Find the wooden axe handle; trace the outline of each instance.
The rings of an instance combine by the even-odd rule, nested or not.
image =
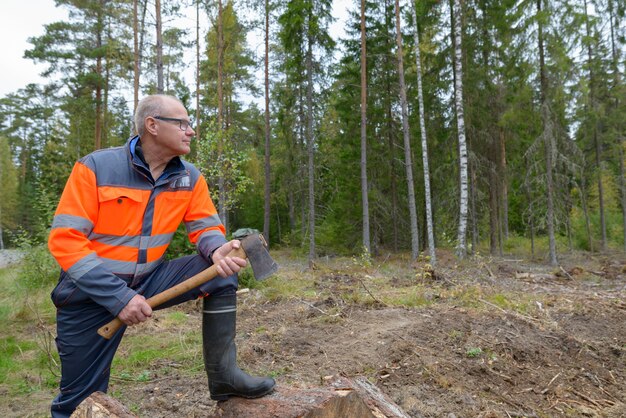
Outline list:
[[[152,309],[199,286],[213,279],[218,276],[216,265],[212,266],[182,282],[177,285],[170,288],[145,300]],[[110,339],[124,324],[121,318],[117,317],[97,330],[98,334],[107,339]],[[231,251],[226,257],[237,257],[247,259],[245,251],[241,247]]]

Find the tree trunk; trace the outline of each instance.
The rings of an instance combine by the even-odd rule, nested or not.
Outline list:
[[[99,391],[93,393],[87,398],[81,402],[71,416],[71,418],[137,418],[127,407],[105,393]]]
[[[498,213],[498,199],[497,188],[498,180],[496,171],[496,167],[491,165],[488,167],[489,175],[488,173],[489,181],[489,210],[490,232],[490,253],[493,257],[497,254],[498,244],[499,224]],[[496,150],[492,148],[489,152],[491,157],[493,158]]]
[[[594,248],[591,231],[589,214],[588,211],[588,207],[586,197],[587,193],[586,188],[586,183],[584,175],[584,165],[581,171],[581,204],[584,216],[585,222],[586,231],[588,243],[588,250],[593,252]]]
[[[367,138],[366,134],[367,120],[367,71],[366,48],[366,43],[365,0],[361,0],[360,28],[361,32],[361,54],[360,58],[361,68],[361,157],[360,165],[361,171],[361,183],[362,205],[363,216],[362,223],[362,239],[363,251],[367,252],[367,255],[371,254],[369,214],[368,186],[367,165]]]
[[[458,136],[459,146],[460,188],[459,222],[457,240],[458,242],[456,251],[457,255],[460,259],[464,258],[467,252],[466,236],[468,211],[468,159],[465,132],[464,112],[463,103],[463,93],[462,50],[462,25],[461,18],[462,16],[460,0],[454,0],[454,9],[453,13],[454,17],[455,77],[455,105],[457,117]]]
[[[195,127],[196,137],[198,140],[202,140],[201,130],[200,111],[200,24],[199,20],[200,16],[200,0],[196,0],[196,77],[195,81],[196,85],[196,100],[195,123]]]
[[[476,205],[477,198],[476,185],[477,184],[476,173],[477,171],[470,162],[468,165],[468,174],[470,179],[468,192],[469,194],[469,212],[471,215],[470,220],[471,224],[471,228],[472,248],[467,250],[470,254],[474,254],[474,251],[478,248],[479,234],[477,220],[478,217]]]
[[[425,122],[425,113],[423,95],[422,78],[421,57],[419,37],[418,17],[414,2],[412,3],[415,22],[415,47],[417,71],[417,76],[418,98],[421,139],[423,168],[424,175],[425,197],[426,226],[427,230],[427,236],[431,265],[435,266],[437,261],[435,248],[434,231],[432,211],[432,206],[430,182],[429,162],[427,136]]]
[[[146,33],[145,22],[146,24],[146,17],[148,6],[148,0],[142,0],[142,14],[140,23],[139,38],[138,61],[138,75],[137,80],[138,86],[138,90],[140,90],[141,68],[143,60],[143,56],[142,52],[144,48],[144,44],[145,44],[144,40]]]
[[[535,256],[535,236],[533,200],[530,191],[530,187],[528,182],[528,178],[526,178],[524,184],[524,190],[526,197],[526,199],[529,204],[529,222],[531,245],[531,257],[534,258]]]
[[[96,62],[96,73],[97,75],[96,80],[95,99],[96,103],[95,134],[94,149],[96,150],[101,149],[102,145],[102,68],[102,58],[101,54],[102,42],[102,32],[104,27],[102,15],[104,13],[102,0],[99,3],[96,40],[97,53]]]
[[[620,177],[619,182],[621,197],[623,236],[623,247],[626,252],[626,187],[623,146],[624,136],[623,131],[618,128],[617,133],[617,145],[619,150],[618,154],[620,159],[619,168]],[[610,28],[612,63],[612,67],[614,75],[614,84],[613,88],[616,89],[620,82],[619,60],[618,58],[615,38],[616,37],[615,33],[618,25],[617,16],[615,16],[613,6],[613,0],[608,0],[608,7],[610,22]],[[614,106],[616,110],[619,108],[619,100],[616,96],[614,99]]]
[[[593,122],[593,142],[595,150],[595,166],[597,170],[597,180],[600,218],[601,236],[601,250],[606,252],[607,246],[607,237],[605,217],[604,206],[604,191],[602,177],[602,166],[601,162],[602,146],[601,140],[598,134],[597,123],[597,110],[596,106],[595,81],[593,69],[591,38],[591,32],[589,24],[589,18],[587,10],[587,0],[584,0],[583,4],[584,8],[585,22],[585,27],[587,39],[587,48],[589,72],[589,99],[591,111],[591,115]]]
[[[500,153],[499,164],[500,191],[501,206],[500,204],[501,212],[501,230],[503,234],[504,241],[508,240],[509,234],[508,209],[508,181],[506,157],[506,146],[505,133],[503,129],[499,127],[499,137],[500,145],[499,149]]]
[[[133,0],[133,55],[134,61],[133,84],[133,116],[137,108],[138,103],[139,99],[139,54],[140,56],[139,47],[139,40],[138,17],[138,0]],[[135,126],[135,131],[137,128]]]
[[[163,75],[163,50],[162,31],[161,8],[161,0],[155,0],[155,8],[156,30],[156,58],[157,80],[157,94],[164,94]]]
[[[314,265],[314,261],[316,257],[315,238],[315,206],[314,183],[314,161],[313,130],[313,39],[312,28],[310,27],[311,17],[309,14],[308,18],[309,26],[307,29],[308,35],[307,43],[306,64],[307,87],[306,96],[307,104],[306,127],[306,136],[308,155],[308,191],[309,223],[309,249],[308,262],[311,269]]]
[[[396,32],[397,54],[401,104],[402,112],[402,120],[404,144],[405,164],[408,192],[408,201],[410,217],[411,239],[411,260],[416,260],[419,254],[419,240],[415,196],[412,166],[411,146],[410,141],[408,119],[408,106],[406,94],[406,88],[404,76],[403,60],[402,37],[400,19],[400,11],[399,0],[395,0],[395,12]]]
[[[108,147],[108,119],[109,109],[108,105],[110,88],[110,78],[111,70],[109,53],[109,49],[107,47],[107,55],[105,60],[104,71],[105,72],[104,83],[103,105],[102,112],[102,122],[101,147]],[[110,40],[110,33],[108,30],[107,33],[108,43]]]
[[[270,242],[270,208],[271,196],[270,183],[271,179],[270,174],[270,109],[269,82],[269,16],[270,12],[269,7],[269,0],[265,0],[265,57],[264,61],[265,65],[265,149],[264,174],[265,178],[264,191],[264,219],[263,234],[269,245]]]
[[[391,213],[392,233],[392,247],[394,251],[398,251],[399,245],[399,230],[398,226],[399,218],[398,213],[399,209],[398,196],[398,178],[396,174],[396,145],[395,138],[393,134],[393,111],[391,99],[393,94],[392,90],[390,77],[385,77],[386,100],[385,104],[386,110],[387,138],[389,153],[389,170],[391,201]],[[385,22],[390,22],[394,18],[389,15],[389,5],[388,0],[385,0]],[[390,51],[392,47],[389,37],[385,37],[385,45]],[[384,54],[384,62],[385,68],[388,68],[389,60],[387,54]]]
[[[218,0],[217,42],[217,72],[218,76],[217,85],[218,105],[217,124],[218,136],[217,155],[218,161],[222,164],[223,155],[224,127],[224,106],[223,83],[223,63],[224,49],[223,26],[223,10],[222,1]],[[226,196],[224,171],[222,166],[218,180],[218,212],[223,223],[227,229]]]
[[[623,230],[624,250],[626,253],[626,179],[625,181],[626,176],[624,163],[624,159],[623,142],[624,142],[623,135],[619,134],[621,135],[618,142],[620,165],[619,163],[620,173],[620,180],[621,200],[622,214]]]
[[[556,244],[554,222],[555,224],[554,203],[553,161],[552,151],[553,147],[553,132],[549,129],[551,116],[547,102],[547,78],[545,70],[545,62],[543,32],[543,27],[542,20],[538,18],[538,38],[539,56],[540,60],[539,64],[540,80],[540,103],[543,127],[543,136],[545,148],[546,174],[547,223],[549,238],[549,261],[551,265],[558,265],[556,249]],[[536,1],[538,15],[541,15],[542,9],[542,0]]]

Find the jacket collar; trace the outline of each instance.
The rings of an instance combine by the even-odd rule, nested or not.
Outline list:
[[[151,176],[149,166],[145,160],[141,146],[140,136],[136,135],[128,140],[126,145],[130,154],[132,164]],[[185,171],[185,167],[180,157],[176,156],[169,161],[165,169],[159,179],[164,179],[171,175],[178,174]],[[153,179],[157,181],[158,179]]]

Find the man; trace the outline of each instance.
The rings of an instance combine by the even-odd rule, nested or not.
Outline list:
[[[195,134],[184,106],[174,96],[154,95],[144,98],[137,106],[135,119],[138,135],[130,139],[125,146],[93,152],[76,163],[66,185],[55,214],[49,239],[49,249],[62,268],[60,279],[51,296],[57,310],[57,346],[61,361],[60,393],[51,404],[52,417],[68,417],[81,402],[93,392],[107,390],[111,363],[126,327],[122,328],[109,340],[99,336],[96,330],[117,316],[128,326],[146,321],[153,312],[146,299],[169,288],[215,264],[221,276],[167,303],[159,309],[203,296],[203,354],[212,399],[223,400],[231,396],[260,397],[272,391],[275,383],[271,378],[250,377],[236,366],[235,336],[237,273],[247,264],[245,259],[227,256],[231,250],[240,246],[239,240],[225,241],[224,230],[210,197],[206,181],[198,170],[179,156],[190,153],[190,140]],[[199,255],[188,256],[167,262],[162,258],[181,220],[185,224],[189,238],[197,247]]]

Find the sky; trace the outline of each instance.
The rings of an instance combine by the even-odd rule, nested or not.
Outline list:
[[[2,53],[2,62],[0,66],[0,97],[16,91],[30,83],[44,84],[46,82],[39,74],[47,68],[47,64],[35,64],[32,60],[23,58],[24,51],[31,48],[28,38],[44,35],[44,25],[54,22],[67,19],[67,13],[65,8],[56,8],[54,0],[2,0],[2,13],[0,13],[0,46]],[[333,15],[339,18],[331,27],[331,31],[337,36],[341,36],[343,32],[343,20],[347,15],[347,9],[355,0],[334,0],[334,10]],[[194,26],[195,32],[195,22],[191,22]]]
[[[28,38],[42,35],[44,31],[44,25],[53,22],[66,19],[67,13],[64,9],[55,7],[55,0],[2,0],[2,13],[0,13],[0,46],[2,53],[2,63],[0,67],[0,97],[24,87],[30,83],[42,83],[46,81],[38,75],[47,67],[43,64],[35,65],[32,60],[23,58],[24,51],[31,48]]]

